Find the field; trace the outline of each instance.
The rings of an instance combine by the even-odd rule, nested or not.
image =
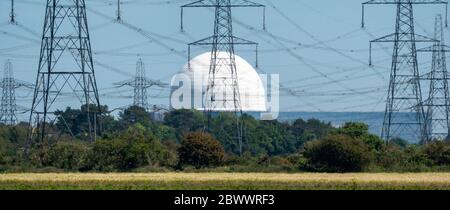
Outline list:
[[[338,174],[308,173],[289,174],[269,173],[107,173],[103,174],[97,173],[25,173],[21,174],[0,174],[0,189],[18,190],[19,189],[40,189],[48,190],[52,189],[73,190],[83,189],[106,190],[124,189],[129,190],[163,190],[167,189],[172,190],[207,190],[212,189],[235,190],[293,190],[314,189],[327,190],[331,189],[344,190],[350,189],[363,190],[367,189],[371,190],[380,189],[384,190],[399,189],[450,189],[450,173],[360,173]]]

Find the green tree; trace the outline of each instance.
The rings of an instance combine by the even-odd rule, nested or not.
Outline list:
[[[347,135],[339,134],[331,134],[319,140],[308,142],[305,146],[303,154],[308,160],[308,168],[315,171],[336,172],[354,172],[361,171],[367,167],[372,162],[374,158],[368,147],[361,141]]]
[[[219,166],[224,163],[225,153],[223,147],[220,142],[215,139],[209,134],[198,132],[193,132],[185,135],[178,150],[180,165],[191,165],[199,169],[205,167]]]
[[[194,110],[181,109],[179,110],[174,110],[167,113],[166,114],[164,118],[164,124],[176,130],[176,136],[178,140],[181,140],[185,133],[199,131],[203,129],[205,124],[206,120],[201,112]]]
[[[270,144],[266,145],[267,154],[272,156],[275,155],[287,154],[295,152],[298,144],[295,137],[290,130],[290,125],[287,123],[283,123],[276,121],[261,121],[260,123],[259,132],[264,132],[269,139]],[[258,141],[258,139],[253,140],[256,144]]]
[[[245,128],[243,138],[244,138],[243,147],[245,152],[249,152],[254,155],[275,155],[286,154],[294,152],[298,149],[295,136],[292,134],[290,124],[276,121],[260,121],[253,118],[252,116],[244,114],[242,117],[244,121],[244,126]],[[220,141],[228,153],[239,154],[239,142],[236,135],[236,116],[232,113],[220,113],[212,119],[212,125],[211,132],[215,138]]]
[[[369,130],[369,126],[366,124],[362,123],[348,122],[341,128],[335,130],[333,133],[346,135],[352,138],[357,139],[363,142],[373,151],[380,151],[383,147],[385,143],[384,142],[381,138],[376,135],[370,133]]]
[[[106,113],[102,115],[99,121],[101,130],[101,134],[102,138],[110,138],[110,137],[115,135],[123,129],[124,128],[120,127],[120,122],[114,118],[115,117],[107,113]]]
[[[295,120],[291,127],[292,132],[295,137],[296,137],[297,141],[297,148],[299,148],[305,143],[312,140],[321,138],[328,134],[333,128],[330,123],[325,123],[319,120],[315,119],[310,119],[306,121],[300,118],[300,119]]]
[[[59,131],[78,139],[85,140],[87,139],[89,130],[89,123],[88,118],[93,124],[96,119],[107,112],[108,108],[107,106],[103,106],[99,107],[93,104],[87,105],[82,105],[80,109],[72,109],[71,107],[67,107],[64,111],[59,110],[55,112],[57,119],[55,126]],[[96,117],[93,115],[98,115]]]
[[[215,138],[222,144],[225,150],[230,153],[239,154],[240,149],[239,142],[237,136],[236,123],[236,119],[235,115],[231,113],[227,113],[223,112],[218,114],[212,118],[210,130],[211,134]],[[248,131],[244,135],[248,136]]]
[[[15,144],[19,146],[23,146],[27,140],[28,124],[26,123],[20,123],[18,124],[13,126],[5,125],[0,125],[0,138],[2,138],[9,141],[10,143]]]
[[[130,106],[130,107],[124,110],[123,112],[119,113],[119,119],[120,125],[122,129],[125,129],[134,124],[138,123],[146,127],[150,127],[153,123],[153,121],[149,112],[147,112],[144,108],[137,106]]]
[[[119,117],[119,122],[120,126],[118,130],[120,131],[125,129],[136,124],[140,124],[145,128],[145,132],[153,135],[162,141],[176,141],[177,139],[176,133],[177,133],[176,129],[174,128],[153,120],[150,113],[145,110],[144,108],[136,106],[132,106],[122,112]]]
[[[170,154],[163,144],[153,135],[147,132],[146,131],[145,127],[139,124],[135,124],[127,129],[127,130],[115,138],[96,141],[93,146],[91,160],[92,169],[103,171],[112,171],[116,170],[123,171],[127,171],[144,166],[168,166],[175,163],[176,157],[172,154]]]

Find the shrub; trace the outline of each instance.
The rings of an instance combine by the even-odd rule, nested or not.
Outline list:
[[[181,141],[183,137],[183,135],[189,132],[194,132],[203,129],[204,125],[205,119],[202,113],[196,110],[193,110],[181,109],[179,110],[174,110],[169,112],[165,114],[164,119],[164,124],[172,128],[176,131],[176,136],[177,140]]]
[[[398,166],[402,164],[406,158],[406,155],[403,149],[395,145],[389,144],[381,150],[377,156],[376,162],[378,166],[383,168],[384,169],[389,169],[391,170],[398,167]]]
[[[450,144],[445,142],[437,141],[426,144],[422,148],[422,150],[426,157],[431,160],[433,165],[446,165],[450,164]]]
[[[385,145],[383,140],[379,137],[370,133],[369,131],[369,127],[367,124],[361,123],[352,122],[348,122],[341,128],[338,129],[333,133],[346,135],[352,138],[357,139],[361,141],[367,145],[371,151],[378,151],[382,149],[384,145]]]
[[[122,128],[126,130],[128,128],[138,123],[147,127],[151,126],[153,124],[153,120],[151,118],[150,113],[145,110],[144,108],[137,106],[131,106],[123,111],[123,112],[119,113],[119,119],[120,117],[119,123]]]
[[[405,154],[405,158],[402,162],[401,169],[413,172],[418,172],[423,171],[427,167],[425,166],[431,165],[431,161],[421,150],[419,146],[415,145],[407,146],[404,150]]]
[[[291,165],[294,165],[301,168],[305,168],[304,167],[307,163],[307,159],[301,154],[293,154],[288,156],[287,157],[287,158]]]
[[[48,165],[57,168],[68,170],[81,170],[86,169],[87,165],[90,148],[86,143],[76,142],[59,142],[51,146],[48,152]]]
[[[306,121],[300,118],[293,122],[291,129],[293,133],[298,139],[300,144],[302,145],[308,141],[326,136],[332,129],[333,128],[331,124],[332,123],[326,123],[316,119],[310,119]]]
[[[51,165],[50,160],[49,152],[51,148],[49,144],[48,143],[44,141],[45,142],[39,142],[33,143],[30,147],[28,152],[28,156],[25,158],[33,167],[37,168],[48,167]]]
[[[373,159],[373,155],[369,150],[368,146],[361,141],[350,137],[351,136],[340,134],[332,134],[334,135],[329,135],[320,140],[313,141],[306,144],[304,154],[308,161],[308,169],[316,171],[333,172],[352,172],[361,171],[371,163]]]
[[[64,140],[51,145],[47,143],[37,143],[33,144],[29,150],[28,156],[24,159],[28,162],[25,163],[30,163],[33,167],[40,168],[50,168],[68,170],[74,171],[79,170],[85,170],[89,168],[89,156],[91,149],[87,143],[82,142],[70,141]]]
[[[12,143],[2,138],[0,138],[0,165],[7,165],[12,163],[15,155],[13,145]]]
[[[381,167],[378,169],[384,171],[407,172],[418,172],[429,171],[431,166],[434,164],[433,162],[427,155],[423,150],[422,146],[414,145],[408,145],[405,147],[398,146],[394,144],[389,144],[384,147],[377,155],[377,162],[376,166]]]
[[[218,166],[222,165],[224,161],[225,153],[224,149],[220,142],[215,139],[209,134],[198,132],[193,132],[185,135],[178,150],[180,165],[191,165],[198,169],[206,167]]]
[[[244,152],[243,155],[228,154],[225,161],[224,165],[238,165],[242,166],[249,165],[253,165],[257,163],[258,161],[258,159],[250,153],[248,152]]]
[[[399,138],[394,138],[390,140],[389,139],[389,144],[392,145],[398,146],[398,147],[402,148],[406,148],[409,144],[406,140]]]
[[[174,160],[174,156],[168,153],[168,151],[164,145],[153,135],[145,133],[143,128],[139,125],[136,125],[131,127],[126,131],[117,137],[113,139],[99,140],[94,143],[92,154],[90,159],[92,168],[96,170],[105,171],[114,171],[112,170],[127,171],[140,167],[149,166],[170,165]]]

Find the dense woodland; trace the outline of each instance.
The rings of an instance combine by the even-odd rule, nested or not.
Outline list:
[[[259,121],[249,115],[244,115],[245,129],[244,154],[239,156],[239,146],[234,134],[234,115],[227,113],[220,113],[212,119],[210,133],[204,132],[205,117],[201,112],[190,110],[176,110],[166,113],[163,122],[153,120],[150,113],[139,107],[131,107],[121,112],[117,118],[107,114],[101,116],[101,132],[97,140],[91,143],[86,140],[87,132],[86,113],[79,109],[67,108],[56,113],[59,120],[52,129],[60,134],[56,141],[35,142],[27,148],[27,139],[28,123],[21,123],[15,126],[0,125],[0,172],[22,172],[27,171],[36,172],[57,171],[106,172],[117,171],[121,172],[180,171],[270,172],[294,172],[305,171],[328,172],[389,171],[450,171],[450,144],[446,142],[436,142],[423,145],[410,144],[400,139],[393,139],[387,144],[377,136],[369,133],[367,125],[360,123],[348,123],[340,128],[335,128],[328,123],[313,119],[306,120],[298,119],[293,122]],[[107,107],[102,107],[102,114],[108,112]]]

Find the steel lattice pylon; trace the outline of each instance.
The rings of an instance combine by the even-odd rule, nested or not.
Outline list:
[[[16,98],[15,91],[17,88],[24,87],[30,88],[33,86],[26,82],[15,79],[13,75],[13,67],[11,61],[8,60],[4,66],[4,75],[0,83],[2,90],[2,98],[0,110],[0,123],[7,125],[13,125],[17,124],[18,120],[17,116],[18,112],[25,112],[26,110],[25,108],[21,107],[16,104]]]
[[[88,130],[84,130],[87,140],[94,141],[98,132],[97,123],[100,105],[95,76],[88,25],[86,14],[85,0],[47,0],[38,71],[35,88],[30,117],[30,129],[29,138],[30,142],[35,141],[51,140],[57,138],[53,125],[57,119],[54,114],[57,109],[63,106],[69,106],[68,100],[75,99],[83,106],[82,110],[87,114],[87,118]]]
[[[133,105],[136,106],[141,107],[147,110],[150,110],[150,105],[149,107],[147,90],[153,86],[163,87],[167,87],[167,84],[163,83],[164,82],[148,79],[146,76],[145,69],[145,65],[141,58],[139,59],[136,64],[136,72],[135,77],[129,80],[124,81],[116,83],[113,84],[118,87],[127,86],[133,87],[134,91],[133,100],[134,98]]]
[[[16,117],[17,107],[15,94],[16,84],[14,80],[13,75],[12,63],[8,60],[5,64],[4,72],[4,76],[2,80],[2,98],[1,105],[0,122],[5,124],[8,125],[15,125],[17,122],[17,115]]]
[[[422,141],[427,138],[426,125],[424,122],[425,115],[422,103],[420,80],[417,58],[416,42],[434,42],[434,40],[420,35],[415,34],[414,27],[413,4],[443,4],[447,5],[448,2],[432,0],[423,0],[419,1],[413,0],[374,0],[363,3],[363,18],[364,16],[364,6],[370,4],[392,4],[396,6],[396,24],[394,33],[375,40],[371,41],[371,45],[376,42],[394,42],[390,80],[385,113],[381,137],[387,141],[399,137],[415,141]],[[364,17],[362,25],[364,28]]]
[[[239,145],[239,152],[242,156],[243,151],[244,133],[244,123],[242,117],[241,97],[239,92],[238,75],[239,71],[236,66],[235,53],[235,45],[239,44],[244,45],[257,45],[257,43],[238,38],[233,35],[232,12],[232,7],[260,7],[265,8],[264,5],[245,0],[201,0],[182,6],[182,15],[183,13],[183,8],[194,7],[209,7],[215,9],[214,33],[213,36],[209,37],[193,43],[189,44],[189,61],[190,59],[190,45],[212,45],[210,67],[207,86],[204,96],[204,108],[207,113],[208,120],[207,129],[210,129],[210,124],[213,112],[215,112],[233,109],[236,117],[236,139]]]
[[[147,88],[149,87],[146,80],[145,67],[145,66],[141,59],[139,59],[136,65],[136,74],[134,88],[134,103],[132,103],[136,106],[145,107],[143,108],[148,109]]]
[[[16,97],[15,90],[22,87],[28,88],[32,89],[33,85],[27,82],[18,80],[14,78],[13,73],[13,67],[11,61],[8,60],[4,66],[4,74],[3,78],[0,83],[2,90],[2,98],[0,112],[0,123],[7,125],[14,125],[18,123],[18,119],[17,114],[22,114],[29,110],[16,104]]]
[[[442,15],[437,15],[435,22],[435,28],[434,37],[438,42],[433,43],[433,46],[421,49],[418,51],[425,52],[432,52],[432,62],[431,71],[425,75],[425,80],[429,80],[430,84],[428,98],[423,102],[426,110],[426,120],[428,137],[427,141],[440,140],[446,140],[449,136],[450,125],[449,116],[450,112],[449,89],[448,85],[449,85],[447,68],[446,63],[446,54],[449,50],[449,47],[445,45],[443,26],[442,19]]]

